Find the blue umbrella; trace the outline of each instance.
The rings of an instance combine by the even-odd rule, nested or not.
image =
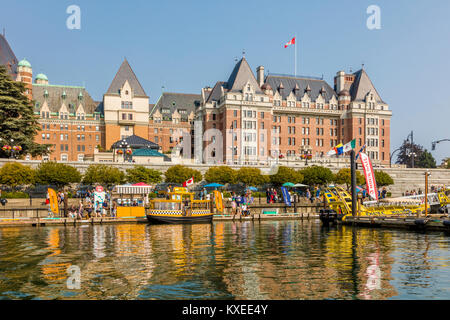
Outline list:
[[[224,185],[217,183],[211,183],[203,186],[206,187],[211,187],[215,188],[224,186]]]
[[[257,191],[258,189],[254,187],[249,187],[246,189],[253,191]]]

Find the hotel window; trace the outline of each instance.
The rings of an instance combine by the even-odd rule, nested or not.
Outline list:
[[[124,129],[125,131],[129,131],[129,126],[125,126]]]
[[[45,135],[46,134],[42,133],[42,140],[45,140]]]
[[[80,135],[77,135],[77,141],[80,141]]]
[[[65,147],[65,151],[68,151],[68,145],[66,143]]]
[[[81,135],[81,140],[84,141],[85,141],[85,135]]]
[[[385,147],[385,140],[383,138],[382,143],[382,147]]]
[[[60,147],[61,151],[64,151],[64,145],[62,143]]]
[[[330,129],[330,136],[333,136],[333,129]]]
[[[362,133],[362,129],[363,128],[359,127],[359,132],[360,136]]]
[[[126,120],[126,114],[124,113],[122,113],[122,120]]]
[[[383,128],[381,131],[382,132],[382,136],[386,135],[385,134],[385,132]]]
[[[362,146],[362,140],[363,139],[359,138],[359,146]]]
[[[133,120],[133,114],[128,114],[128,120]]]
[[[236,117],[237,117],[237,110],[234,110],[233,112],[233,116]]]
[[[68,140],[68,134],[65,134],[65,140]]]
[[[382,124],[384,127],[385,123],[384,119],[382,119],[382,120]]]
[[[214,120],[215,122],[216,118],[216,114],[212,114],[212,120]]]
[[[96,141],[99,141],[99,135],[96,135]]]
[[[47,140],[50,140],[50,134],[48,133],[46,134]]]
[[[264,129],[264,122],[261,122],[261,126],[260,124],[261,129]]]

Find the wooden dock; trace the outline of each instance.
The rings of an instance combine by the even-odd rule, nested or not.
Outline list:
[[[450,219],[447,215],[437,214],[435,215],[431,215],[419,217],[410,216],[406,217],[379,216],[367,217],[348,217],[341,223],[347,225],[352,225],[364,227],[379,228],[389,228],[404,229],[420,231],[450,231]]]
[[[123,224],[130,223],[134,224],[141,223],[148,223],[148,220],[144,217],[117,218],[105,217],[92,218],[79,220],[80,219],[66,218],[0,218],[0,227],[34,227],[57,226],[73,226],[90,225],[113,224]],[[318,219],[319,215],[310,213],[293,213],[289,214],[257,214],[249,216],[215,215],[212,220],[217,222],[221,221],[250,221],[273,220],[284,220],[307,219]]]

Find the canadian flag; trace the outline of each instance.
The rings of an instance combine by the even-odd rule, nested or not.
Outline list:
[[[295,44],[295,37],[283,46],[285,47],[283,48],[286,48],[291,45]]]
[[[183,183],[183,187],[187,187],[193,184],[194,184],[194,177],[192,177]]]

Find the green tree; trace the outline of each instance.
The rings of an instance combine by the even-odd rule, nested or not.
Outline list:
[[[430,152],[429,152],[425,149],[420,155],[418,159],[417,166],[417,167],[424,168],[436,168],[436,161]]]
[[[311,186],[314,185],[325,185],[329,183],[330,182],[334,181],[334,175],[330,169],[324,167],[318,166],[311,166],[300,170],[300,172],[303,176],[304,177],[303,182],[304,183]]]
[[[107,187],[108,188],[114,185],[121,184],[125,182],[125,174],[119,169],[115,167],[104,165],[90,165],[86,171],[83,177],[83,183],[88,184],[99,184]]]
[[[206,172],[204,176],[205,180],[210,183],[214,182],[222,184],[232,183],[231,184],[236,182],[236,178],[237,172],[233,169],[231,167],[225,166],[219,166],[217,167],[210,167]]]
[[[17,145],[22,147],[20,154],[26,154],[30,153],[33,156],[47,154],[47,148],[52,145],[42,145],[34,142],[34,138],[40,129],[38,118],[34,114],[32,104],[24,94],[25,90],[23,83],[12,80],[8,74],[5,66],[0,65],[0,146],[7,144]],[[10,156],[9,151],[3,151],[0,147],[0,158],[5,158]],[[10,142],[13,138],[13,143]]]
[[[377,187],[381,187],[390,185],[394,184],[394,180],[392,178],[388,173],[382,171],[378,171],[378,170],[374,172]]]
[[[295,184],[298,183],[302,183],[304,178],[302,174],[298,171],[295,170],[295,169],[283,166],[280,166],[276,174],[272,175],[269,176],[270,182],[277,186],[279,186],[287,182],[290,182]]]
[[[14,188],[21,185],[28,185],[34,183],[35,173],[34,169],[28,166],[23,165],[19,163],[13,162],[7,162],[0,170],[0,184],[6,185]]]
[[[269,182],[269,177],[266,175],[262,175],[260,169],[256,168],[247,167],[243,167],[237,171],[236,181],[244,184],[247,186],[258,186],[263,184]]]
[[[59,187],[63,187],[72,183],[79,183],[81,180],[81,175],[79,171],[75,168],[71,166],[62,163],[52,162],[42,162],[36,170],[35,175],[35,181],[40,184],[47,185],[56,185]]]
[[[336,173],[335,178],[334,180],[336,184],[345,184],[347,188],[347,190],[349,190],[351,183],[351,170],[348,168],[344,168],[340,170],[339,170],[337,174]],[[359,186],[365,183],[365,179],[363,175],[358,171],[356,171],[356,182]]]
[[[153,183],[158,183],[162,181],[162,173],[159,171],[154,169],[146,168],[143,166],[136,166],[135,168],[129,169],[126,170],[127,174],[126,175],[127,181],[131,183],[136,183],[143,182],[148,184]]]
[[[194,182],[197,183],[201,181],[202,181],[202,175],[200,171],[193,169],[180,165],[176,165],[171,167],[165,172],[165,180],[166,182],[175,183],[182,183],[186,181],[192,177],[194,177]]]

